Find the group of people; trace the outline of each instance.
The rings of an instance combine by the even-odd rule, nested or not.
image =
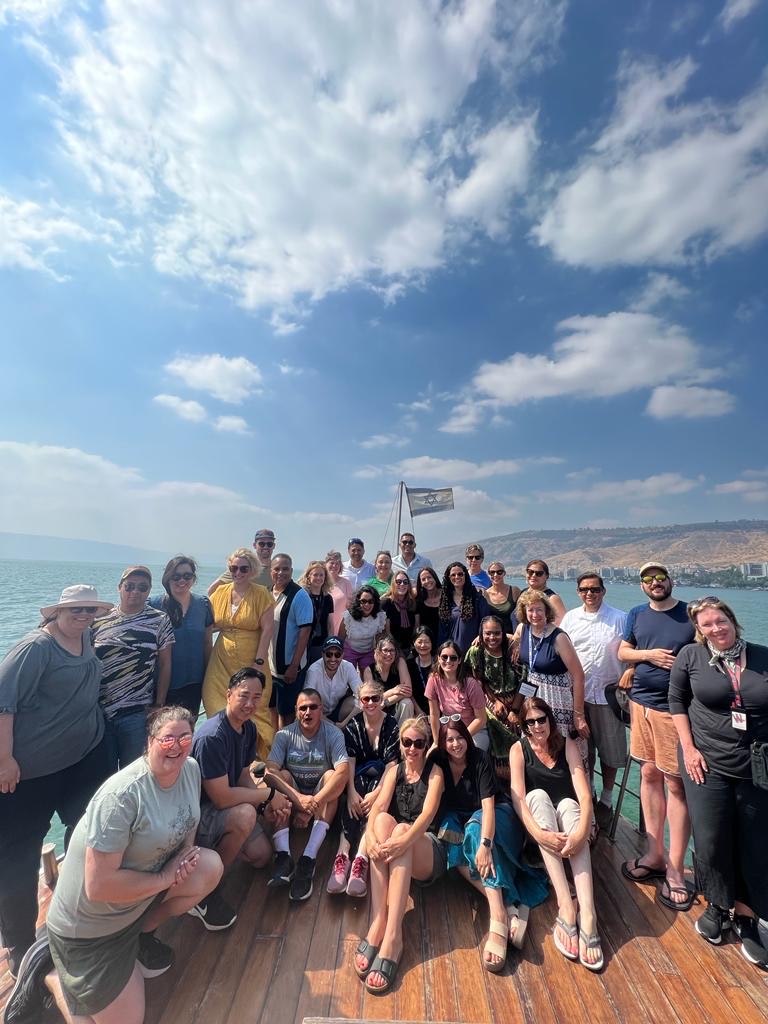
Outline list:
[[[361,538],[350,539],[347,562],[333,550],[294,580],[291,556],[277,552],[274,531],[262,529],[249,548],[236,548],[205,597],[194,593],[197,563],[184,554],[170,560],[162,576],[163,594],[151,598],[152,574],[146,566],[129,566],[120,577],[116,607],[84,583],[65,588],[58,601],[41,609],[42,623],[12,648],[0,665],[0,928],[16,983],[4,1017],[8,1024],[23,1024],[40,1000],[55,1000],[65,1020],[140,1022],[144,1015],[144,980],[170,968],[174,953],[154,933],[166,918],[188,912],[211,931],[229,928],[238,914],[223,897],[222,877],[236,859],[270,869],[268,887],[285,887],[294,903],[312,895],[318,851],[338,816],[340,837],[326,891],[371,899],[369,927],[354,953],[354,969],[371,993],[385,993],[394,983],[403,947],[402,923],[411,881],[425,886],[455,868],[488,902],[489,926],[481,961],[490,973],[503,969],[509,943],[521,947],[530,910],[547,898],[547,875],[558,905],[552,940],[562,955],[596,972],[604,963],[592,888],[590,839],[611,820],[615,775],[627,761],[626,733],[615,691],[630,684],[630,752],[641,764],[641,799],[648,838],[647,854],[621,866],[631,883],[659,883],[658,901],[673,911],[689,910],[695,894],[683,871],[692,823],[697,886],[709,903],[695,927],[713,945],[732,927],[747,960],[768,967],[756,919],[768,917],[768,854],[760,823],[767,820],[768,648],[746,643],[731,608],[714,596],[686,605],[672,597],[673,582],[665,566],[649,561],[639,572],[647,602],[625,613],[606,604],[604,580],[592,570],[576,580],[581,605],[567,612],[541,559],[529,561],[524,591],[505,582],[506,567],[474,544],[439,577],[407,531],[394,558],[384,550],[368,563]],[[65,855],[43,938],[35,939],[39,853],[55,811],[65,826]],[[291,828],[306,834],[300,857],[291,854]],[[538,846],[543,873],[525,849],[526,836]],[[596,794],[596,758],[600,758],[602,786]]]

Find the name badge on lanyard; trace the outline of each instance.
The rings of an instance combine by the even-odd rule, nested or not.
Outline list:
[[[732,717],[732,727],[740,731],[747,731],[747,716],[744,711],[732,709],[731,713]]]

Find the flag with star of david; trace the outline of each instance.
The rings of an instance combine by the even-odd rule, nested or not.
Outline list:
[[[443,488],[435,489],[406,487],[406,491],[410,510],[413,517],[425,514],[453,510],[454,506],[452,488]]]

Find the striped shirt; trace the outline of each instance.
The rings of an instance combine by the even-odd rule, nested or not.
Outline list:
[[[94,623],[92,638],[95,651],[103,666],[99,700],[107,719],[126,709],[145,707],[153,703],[155,692],[155,670],[159,652],[175,642],[169,615],[148,605],[141,611],[127,616],[117,607]]]

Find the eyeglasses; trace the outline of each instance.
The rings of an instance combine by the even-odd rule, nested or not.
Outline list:
[[[64,609],[76,615],[83,614],[87,614],[92,615],[97,613],[99,609],[95,606],[71,606]]]
[[[503,576],[505,575],[506,571],[505,569],[489,569],[488,572],[490,576],[494,576],[498,575]]]
[[[169,750],[173,748],[176,743],[180,748],[184,749],[189,747],[192,743],[193,737],[191,732],[178,737],[172,736],[154,737],[155,741],[163,750]]]
[[[715,595],[709,595],[695,599],[687,604],[687,610],[689,614],[695,614],[700,608],[708,606],[719,606],[721,602]]]
[[[471,561],[482,560],[483,556],[475,554],[469,554],[465,556],[467,561]]]
[[[275,541],[266,541],[260,540],[256,542],[256,546],[271,549],[275,547]]]
[[[237,574],[248,574],[251,570],[251,565],[233,565],[229,567],[229,571],[233,576]]]
[[[195,574],[192,572],[184,572],[182,573],[176,573],[172,574],[170,578],[172,582],[178,582],[182,581],[189,582],[195,578]]]
[[[444,725],[448,725],[450,723],[455,723],[461,721],[461,714],[457,713],[453,713],[453,714],[441,716],[439,720],[440,724]]]
[[[647,585],[656,582],[661,583],[667,581],[670,577],[666,574],[657,574],[653,575],[641,576],[641,582]]]
[[[329,651],[324,652],[324,658],[329,659],[338,660],[342,658],[342,652],[338,651],[329,650]]]
[[[364,696],[359,697],[362,704],[375,704],[380,703],[382,699],[381,695],[377,694],[376,695]]]
[[[321,706],[317,703],[311,703],[300,706],[296,709],[299,714],[316,711]]]
[[[465,580],[465,573],[461,571],[458,572],[453,572],[449,574],[449,580]]]
[[[536,569],[530,569],[526,571],[526,575],[530,577],[530,576],[537,577],[544,576],[545,574],[544,570]]]
[[[408,540],[404,539],[400,541],[401,546],[415,546],[415,540]]]
[[[598,586],[583,586],[578,588],[578,592],[585,594],[587,593],[592,594],[598,594],[602,592],[603,588]]]
[[[413,739],[406,737],[400,740],[404,749],[409,749],[412,747],[418,750],[423,750],[426,745],[426,740],[423,738]]]
[[[149,592],[151,588],[149,583],[141,582],[143,583],[136,583],[129,582],[121,584],[125,592],[131,593],[135,590],[144,593]]]
[[[542,717],[530,718],[526,719],[524,722],[525,727],[530,727],[536,725],[542,725],[547,722],[547,716],[540,716]]]
[[[458,661],[458,655],[454,654],[439,654],[439,660],[445,662],[454,662]]]

